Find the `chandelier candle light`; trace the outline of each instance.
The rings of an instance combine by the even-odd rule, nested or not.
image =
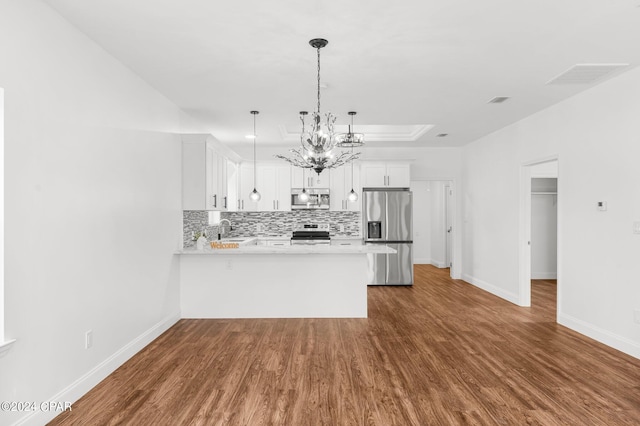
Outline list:
[[[341,166],[358,158],[361,153],[356,153],[343,151],[336,156],[332,151],[337,141],[334,132],[334,125],[336,118],[330,111],[325,114],[323,123],[320,106],[320,80],[320,50],[328,44],[326,39],[317,38],[309,41],[310,45],[317,50],[317,110],[312,113],[311,125],[308,131],[305,125],[306,111],[300,112],[300,119],[302,123],[301,144],[300,148],[289,150],[293,154],[290,158],[279,154],[275,156],[284,160],[297,167],[313,169],[319,175],[323,170]]]
[[[259,111],[250,111],[253,116],[253,136],[252,134],[253,142],[253,153],[254,177],[254,187],[253,191],[249,195],[250,200],[257,202],[261,199],[261,195],[256,188],[256,141],[257,137],[256,130],[256,115],[259,114]]]

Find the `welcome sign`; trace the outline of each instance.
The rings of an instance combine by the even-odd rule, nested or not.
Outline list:
[[[224,243],[216,241],[209,242],[212,249],[235,249],[239,248],[239,243]]]

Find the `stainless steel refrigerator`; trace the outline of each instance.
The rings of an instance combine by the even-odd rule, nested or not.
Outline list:
[[[383,244],[397,251],[393,254],[368,254],[369,269],[367,280],[368,285],[413,285],[412,222],[412,193],[406,188],[389,189],[371,188],[363,188],[363,228],[365,244]]]

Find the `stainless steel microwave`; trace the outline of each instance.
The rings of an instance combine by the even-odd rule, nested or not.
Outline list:
[[[328,210],[330,207],[330,191],[326,188],[305,188],[309,198],[305,201],[300,199],[300,195],[302,191],[302,188],[292,188],[291,199],[291,210],[310,209],[324,209]]]

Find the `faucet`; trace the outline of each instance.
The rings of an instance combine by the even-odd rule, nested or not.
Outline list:
[[[218,225],[219,230],[222,235],[225,235],[223,223],[225,222],[228,224],[229,230],[229,231],[233,230],[233,228],[231,223],[228,219],[224,218],[226,219],[221,219]]]

